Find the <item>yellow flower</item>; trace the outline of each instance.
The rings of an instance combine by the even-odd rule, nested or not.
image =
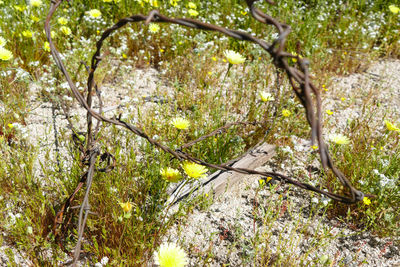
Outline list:
[[[31,20],[34,22],[39,22],[40,20],[41,19],[33,15],[31,15]]]
[[[174,183],[179,181],[182,177],[182,176],[179,171],[173,168],[168,167],[161,170],[160,171],[161,176],[162,174],[162,178],[170,182],[174,182]]]
[[[341,97],[341,101],[345,101],[346,99],[347,98]]]
[[[101,13],[98,9],[91,9],[93,10],[90,10],[86,13],[88,13],[90,17],[94,18],[98,18],[101,17],[102,14]]]
[[[350,143],[350,139],[347,137],[341,134],[333,134],[329,135],[330,142],[331,141],[337,144],[343,145],[348,144]]]
[[[328,115],[332,115],[334,113],[332,111],[328,109],[327,111],[326,109],[326,112]]]
[[[50,47],[49,42],[45,41],[47,42],[44,42],[43,49],[48,52],[50,52]]]
[[[363,203],[366,205],[370,205],[371,204],[371,200],[367,197],[364,197],[363,199]]]
[[[42,1],[40,0],[30,0],[30,5],[34,7],[40,7],[42,5]]]
[[[241,13],[243,16],[247,15],[247,12],[245,11],[241,11]]]
[[[190,122],[187,120],[183,118],[177,117],[178,118],[174,118],[171,122],[174,127],[180,130],[184,130],[188,128],[190,126]]]
[[[386,127],[389,131],[393,131],[400,132],[400,128],[399,128],[387,120],[384,120],[384,122],[386,126]]]
[[[67,35],[71,35],[72,32],[70,28],[66,26],[62,26],[61,28],[60,26],[60,29],[63,34],[69,36]]]
[[[288,109],[283,109],[282,111],[282,115],[285,117],[287,117],[291,115],[292,114],[291,111],[287,110]]]
[[[14,9],[16,9],[18,11],[23,12],[24,11],[26,7],[23,5],[14,5]]]
[[[13,56],[12,52],[8,50],[3,47],[0,47],[0,60],[6,61],[10,60]]]
[[[197,9],[197,7],[195,3],[191,2],[189,2],[188,5],[189,8],[192,9]]]
[[[244,62],[245,60],[245,58],[240,54],[234,51],[230,50],[226,50],[224,53],[224,55],[230,64],[240,64]]]
[[[11,123],[9,123],[8,126],[10,129],[14,127],[15,126]]]
[[[153,7],[154,7],[158,8],[159,6],[159,4],[157,0],[149,0],[150,5]]]
[[[199,12],[193,9],[189,9],[188,11],[189,15],[195,17],[199,15]]]
[[[160,247],[155,253],[154,255],[155,263],[161,267],[183,267],[188,263],[188,259],[186,254],[184,250],[175,244],[173,243],[165,243],[160,246]]]
[[[204,166],[197,164],[193,162],[185,161],[182,165],[182,167],[187,175],[192,178],[196,179],[198,178],[202,178],[207,175],[204,174],[207,172],[207,168]]]
[[[26,31],[22,31],[22,35],[27,38],[32,38],[33,35],[31,31],[29,30],[24,30]]]
[[[169,3],[170,1],[170,5],[175,6],[173,7],[177,6],[178,2],[182,0],[170,0]]]
[[[398,14],[400,10],[400,8],[394,5],[390,5],[389,8],[390,11],[394,14]]]
[[[111,0],[103,0],[103,2],[109,3],[113,1]]]
[[[124,211],[125,212],[130,212],[133,207],[133,204],[132,203],[128,201],[129,202],[122,203],[124,202],[119,202],[119,204]]]
[[[0,47],[4,47],[4,45],[5,45],[7,41],[2,37],[0,35]]]
[[[317,145],[313,145],[312,148],[313,150],[317,150],[318,148],[318,146]]]
[[[154,23],[150,23],[149,26],[149,30],[151,33],[155,33],[159,32],[160,28],[160,26],[158,24]]]
[[[62,25],[66,25],[68,22],[68,21],[65,17],[62,17],[58,18],[57,22]]]
[[[273,101],[274,99],[274,98],[271,94],[264,91],[260,91],[259,94],[260,97],[263,102]]]
[[[216,57],[212,57],[212,60],[216,62],[217,60],[217,58]]]

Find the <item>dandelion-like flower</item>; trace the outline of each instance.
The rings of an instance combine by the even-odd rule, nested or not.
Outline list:
[[[23,32],[22,30],[22,35],[27,38],[32,38],[33,34],[30,30],[24,30]]]
[[[230,64],[240,64],[244,62],[245,60],[245,59],[241,54],[236,52],[232,50],[226,50],[224,53],[224,55]]]
[[[191,2],[189,2],[188,5],[189,8],[192,9],[197,9],[197,7],[195,3]]]
[[[174,183],[179,181],[182,177],[181,173],[177,170],[173,168],[169,167],[168,167],[161,170],[160,169],[160,173],[162,177],[162,178],[170,182],[172,182]]]
[[[199,15],[199,12],[197,10],[193,9],[189,9],[188,11],[189,15],[195,17]]]
[[[370,205],[371,204],[371,200],[367,197],[364,197],[363,199],[363,203],[366,205]]]
[[[399,128],[389,121],[388,120],[384,120],[384,122],[386,126],[386,127],[389,131],[393,131],[400,132],[400,128]]]
[[[3,47],[0,47],[0,60],[6,61],[10,60],[13,56],[12,52],[8,50]]]
[[[50,46],[49,42],[45,41],[43,45],[43,49],[48,52],[50,52]]]
[[[60,29],[63,34],[68,36],[72,34],[72,32],[70,28],[66,26],[62,26],[61,28],[60,26]]]
[[[42,1],[40,0],[30,0],[30,5],[34,7],[40,7],[42,5]]]
[[[120,202],[119,204],[124,211],[125,212],[130,212],[133,207],[133,204],[132,203],[128,201],[129,202]]]
[[[271,94],[264,91],[260,91],[262,92],[259,92],[259,95],[262,101],[264,102],[273,101],[274,99],[274,98]]]
[[[160,247],[155,253],[154,255],[155,263],[161,266],[162,267],[181,267],[185,266],[188,262],[188,259],[186,254],[184,250],[175,244],[173,243],[165,243],[160,246]]]
[[[204,166],[191,162],[187,161],[182,164],[182,167],[187,175],[188,176],[195,179],[204,177],[206,172],[207,172],[207,168]]]
[[[331,141],[337,144],[342,145],[348,144],[350,143],[350,139],[347,137],[341,134],[333,134],[329,135],[330,142]]]
[[[149,30],[151,33],[155,33],[159,32],[160,28],[160,26],[158,24],[154,23],[150,23],[149,26]]]
[[[188,128],[190,126],[190,122],[186,119],[178,117],[176,118],[174,118],[171,122],[174,127],[180,130],[184,130]]]
[[[326,114],[330,115],[334,114],[332,113],[334,112],[328,109],[327,111],[326,109]]]
[[[282,110],[282,114],[284,117],[288,117],[292,114],[290,110],[286,109],[284,109]]]
[[[62,17],[58,18],[57,22],[62,25],[66,25],[68,22],[68,21],[65,17]]]
[[[2,37],[0,35],[0,47],[4,47],[5,43],[6,45],[6,40]]]
[[[394,14],[398,14],[400,10],[400,8],[394,5],[389,5],[389,10]]]
[[[102,14],[101,14],[100,10],[96,9],[91,9],[93,10],[90,10],[87,12],[91,18],[97,18],[101,17]]]

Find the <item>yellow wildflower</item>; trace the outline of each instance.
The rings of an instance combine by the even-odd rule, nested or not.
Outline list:
[[[199,15],[199,12],[198,11],[193,9],[189,9],[188,11],[189,15],[195,17]]]
[[[394,14],[398,14],[400,10],[400,8],[394,5],[389,5],[389,10]]]
[[[44,42],[43,49],[48,52],[50,52],[50,47],[49,42],[45,41],[47,42]]]
[[[260,97],[263,102],[273,101],[274,99],[274,98],[271,94],[264,91],[260,91],[259,94]]]
[[[330,142],[331,141],[337,144],[343,145],[348,144],[350,143],[350,139],[347,137],[341,134],[333,134],[329,135]]]
[[[3,47],[0,47],[0,60],[6,61],[10,60],[13,56],[12,52],[8,50]]]
[[[4,45],[5,45],[7,41],[2,37],[0,35],[0,47],[4,47]]]
[[[41,19],[33,15],[31,15],[31,17],[32,21],[37,22],[41,21],[39,20]]]
[[[230,50],[226,50],[224,53],[224,55],[230,64],[240,64],[244,62],[245,60],[245,58],[240,54],[234,51]]]
[[[173,243],[165,243],[160,246],[160,247],[155,253],[154,255],[155,263],[161,267],[183,267],[188,263],[188,259],[186,254],[184,250],[175,244]]]
[[[178,2],[182,0],[170,0],[169,3],[170,1],[170,5],[175,6],[173,7],[177,6]]]
[[[191,2],[189,2],[188,5],[189,8],[192,9],[197,9],[197,7],[195,3]]]
[[[40,0],[30,0],[30,5],[34,7],[40,7],[42,5],[42,1]]]
[[[400,132],[400,128],[399,128],[393,124],[389,121],[388,120],[384,120],[384,122],[386,126],[386,127],[389,131],[393,131]]]
[[[282,115],[285,117],[287,117],[291,115],[292,114],[290,110],[286,109],[283,109],[282,111]]]
[[[15,126],[11,123],[9,123],[8,126],[10,129],[14,127]]]
[[[370,205],[371,204],[371,200],[367,197],[364,197],[363,199],[363,203],[366,205]]]
[[[22,31],[22,35],[27,38],[32,38],[33,34],[30,30],[24,30],[26,31]]]
[[[328,115],[332,115],[334,113],[332,111],[328,109],[327,111],[326,109],[326,112]]]
[[[23,12],[24,11],[26,7],[23,5],[14,5],[14,9],[16,9],[18,11]]]
[[[90,10],[87,12],[90,17],[93,18],[97,18],[101,17],[102,14],[101,13],[98,9],[94,9]]]
[[[158,24],[154,23],[150,23],[149,26],[149,30],[151,33],[155,33],[159,32],[160,28],[160,26]]]
[[[124,202],[120,202],[119,204],[124,211],[125,212],[130,212],[133,207],[133,204],[132,203],[128,201],[129,202],[122,203]]]
[[[168,167],[161,170],[160,171],[161,176],[162,174],[162,178],[170,182],[174,182],[174,183],[179,181],[182,177],[181,173],[177,170],[173,168]]]
[[[68,21],[65,17],[61,17],[57,19],[57,22],[62,25],[66,25],[68,22]]]
[[[317,145],[313,145],[312,148],[313,150],[317,150],[318,148],[318,146]]]
[[[185,161],[182,165],[182,167],[187,175],[188,176],[191,178],[197,179],[198,178],[202,178],[207,175],[204,174],[207,172],[207,168],[204,166],[197,164],[193,162]]]
[[[190,126],[190,122],[187,120],[183,118],[177,117],[178,118],[174,118],[171,122],[174,127],[180,130],[184,130],[188,128]]]
[[[153,7],[154,7],[158,8],[159,6],[158,0],[149,0],[150,5]]]
[[[72,34],[72,32],[70,28],[66,26],[61,26],[63,27],[60,27],[61,32],[65,35],[67,35],[67,36]]]

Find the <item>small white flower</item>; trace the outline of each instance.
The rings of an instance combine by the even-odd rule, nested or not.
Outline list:
[[[101,264],[105,265],[109,262],[109,258],[107,257],[103,257],[101,260]]]

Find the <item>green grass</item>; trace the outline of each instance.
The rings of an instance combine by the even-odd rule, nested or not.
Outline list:
[[[282,88],[276,92],[273,80],[274,70],[267,54],[251,44],[223,37],[217,34],[161,24],[159,33],[151,33],[143,23],[127,26],[110,38],[104,49],[106,58],[95,75],[99,85],[112,81],[109,58],[119,60],[122,64],[140,68],[155,67],[174,90],[168,105],[156,105],[141,114],[138,125],[150,136],[156,136],[172,149],[214,130],[228,122],[239,120],[261,121],[269,131],[257,130],[253,126],[236,127],[187,149],[192,155],[214,163],[224,162],[241,154],[261,140],[283,146],[289,145],[290,135],[309,138],[309,130],[305,117],[286,80],[282,84]],[[24,119],[32,108],[29,104],[30,86],[34,83],[42,87],[40,95],[43,101],[61,101],[57,97],[67,94],[63,77],[54,65],[50,53],[46,50],[43,28],[48,3],[35,8],[16,1],[0,4],[0,36],[6,40],[4,47],[13,53],[13,59],[0,61],[0,108],[0,148],[2,156],[0,163],[0,231],[6,234],[3,241],[24,252],[35,266],[52,266],[64,258],[63,251],[71,251],[76,243],[77,208],[71,212],[71,221],[60,240],[56,240],[51,231],[54,216],[79,181],[84,168],[67,130],[62,140],[70,145],[71,155],[60,161],[64,171],[59,173],[57,163],[49,157],[43,162],[42,171],[45,177],[39,177],[33,167],[39,150],[48,148],[35,147],[25,141]],[[101,130],[100,145],[115,155],[118,165],[111,173],[95,175],[90,201],[95,214],[90,216],[85,234],[84,250],[90,252],[93,263],[109,256],[112,265],[141,265],[149,260],[169,227],[194,206],[189,203],[174,216],[162,221],[169,184],[160,177],[160,169],[167,167],[180,168],[180,163],[172,157],[137,139],[135,135],[110,125]],[[399,57],[400,47],[398,25],[400,16],[389,12],[387,1],[352,1],[339,5],[337,1],[281,1],[275,6],[259,3],[261,9],[289,24],[293,28],[287,44],[287,50],[309,58],[316,84],[324,84],[331,75],[363,71],[370,61],[383,57]],[[330,147],[339,167],[360,190],[378,195],[370,206],[359,204],[351,207],[335,204],[329,205],[328,216],[340,216],[383,235],[398,235],[399,219],[395,214],[400,202],[400,191],[394,186],[381,186],[381,174],[387,177],[398,177],[400,172],[397,162],[400,157],[398,134],[369,124],[367,112],[373,112],[373,102],[367,103],[364,116],[348,125],[344,133],[351,138],[352,147]],[[76,1],[63,3],[55,15],[52,26],[56,45],[65,58],[67,68],[77,83],[86,84],[87,73],[80,65],[81,61],[89,62],[101,32],[124,16],[140,13],[146,14],[153,8],[143,0],[143,7],[136,1],[120,1],[108,3],[93,1],[86,5]],[[241,29],[271,41],[274,35],[273,29],[253,20],[243,1],[210,1],[194,1],[199,13],[198,19],[233,29]],[[161,13],[174,17],[188,17],[188,1],[181,0],[175,8],[166,1],[158,1]],[[222,84],[228,67],[222,52],[227,49],[238,51],[248,59],[244,64],[233,67]],[[170,120],[177,116],[186,117],[191,123],[190,129],[180,132],[170,125]],[[132,201],[134,207],[130,218],[126,218],[118,202]],[[276,98],[275,102],[261,103],[258,92],[262,90],[270,91]],[[86,11],[97,8],[103,13],[100,19],[90,19]],[[83,190],[76,197],[72,206],[78,205],[83,196]],[[71,28],[71,35],[65,35],[61,30],[62,26]],[[283,108],[290,110],[292,115],[288,117],[281,116]],[[63,26],[56,20],[64,16],[68,22]],[[331,190],[340,191],[341,187],[335,184]],[[50,258],[45,254],[51,248],[53,253]],[[331,181],[328,175],[320,179]],[[400,5],[398,0],[391,4]]]

